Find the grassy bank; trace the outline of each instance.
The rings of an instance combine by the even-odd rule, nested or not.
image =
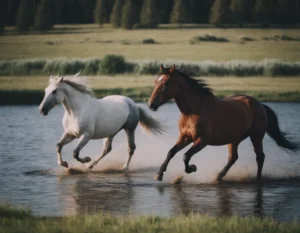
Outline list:
[[[286,35],[292,38],[300,38],[299,29],[238,29],[194,28],[167,28],[163,27],[151,30],[130,30],[114,29],[107,25],[100,27],[96,25],[63,25],[57,26],[52,30],[44,34],[39,34],[13,35],[9,33],[0,36],[0,60],[15,59],[44,58],[56,58],[60,57],[71,58],[84,58],[93,57],[102,58],[107,54],[121,54],[129,60],[159,60],[163,61],[171,58],[178,60],[197,61],[209,60],[218,61],[241,60],[260,61],[267,58],[278,59],[285,61],[300,61],[300,42],[296,40],[272,40],[277,36]],[[209,34],[218,37],[226,38],[228,42],[201,41],[198,43],[190,43],[195,37],[204,36]],[[146,44],[142,41],[148,38],[154,39],[155,44]],[[252,41],[246,41],[241,38],[252,38]]]
[[[6,233],[21,232],[41,233],[60,232],[67,232],[71,233],[82,232],[87,232],[91,233],[96,232],[111,232],[122,233],[154,232],[191,233],[196,232],[215,233],[220,232],[241,233],[239,232],[247,233],[254,232],[274,233],[276,232],[281,233],[300,232],[300,223],[296,221],[292,223],[279,223],[269,219],[261,219],[253,217],[244,218],[238,217],[227,217],[215,218],[197,214],[168,218],[154,217],[156,216],[146,217],[124,216],[117,217],[101,214],[67,217],[49,218],[43,217],[34,217],[27,211],[20,210],[12,207],[2,205],[0,208],[0,232]]]
[[[124,74],[147,75],[154,75],[158,73],[160,64],[171,66],[171,65],[176,64],[177,68],[202,76],[240,76],[244,77],[251,76],[264,76],[268,77],[277,76],[293,76],[300,75],[300,62],[289,62],[281,60],[271,59],[267,59],[260,61],[247,61],[239,60],[222,62],[208,61],[201,61],[197,62],[180,60],[168,60],[164,61],[152,60],[128,61],[122,56],[114,55],[109,55],[101,59],[96,58],[78,59],[72,58],[74,59],[28,59],[6,60],[0,61],[0,76],[29,75],[41,75],[58,74],[63,75],[75,73],[79,71],[83,74],[87,75],[108,74]]]
[[[299,77],[279,78],[275,78],[257,77],[253,78],[219,77],[208,77],[203,78],[212,88],[216,96],[221,97],[228,95],[240,93],[251,95],[257,98],[261,101],[286,102],[300,102],[300,86]],[[107,95],[118,94],[128,96],[137,101],[146,101],[150,96],[153,89],[155,76],[94,76],[90,78],[90,82],[97,97],[100,98]],[[39,104],[44,96],[44,89],[47,85],[48,81],[48,77],[36,76],[21,77],[17,76],[10,76],[6,77],[0,77],[0,105],[10,105],[14,104],[18,105],[25,104]]]

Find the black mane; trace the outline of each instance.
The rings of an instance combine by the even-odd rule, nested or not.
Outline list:
[[[192,73],[186,73],[180,70],[175,69],[177,70],[174,72],[178,72],[187,82],[190,86],[198,92],[198,94],[202,96],[213,95],[212,90],[204,80],[200,79],[193,78],[198,76]],[[170,73],[168,72],[161,72],[160,75],[162,74],[166,74],[170,75]],[[166,71],[168,70],[167,68]]]

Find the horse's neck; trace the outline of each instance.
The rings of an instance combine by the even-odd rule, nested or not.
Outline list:
[[[214,103],[217,99],[213,94],[205,95],[201,96],[195,89],[191,88],[188,84],[184,83],[180,83],[180,90],[174,98],[178,107],[182,114],[187,115],[196,114],[200,114],[201,110],[201,108],[208,105],[208,104],[213,105]]]
[[[66,113],[70,116],[78,115],[82,110],[83,109],[89,104],[92,99],[88,94],[84,94],[77,91],[70,87],[66,87],[64,88],[65,92],[65,98],[63,102],[63,106],[65,109]]]

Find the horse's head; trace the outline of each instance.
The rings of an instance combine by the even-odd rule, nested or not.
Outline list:
[[[172,77],[174,72],[176,71],[175,69],[175,65],[174,65],[170,68],[165,68],[162,64],[160,67],[160,73],[155,81],[155,86],[148,103],[149,108],[155,112],[158,108],[160,106],[167,102],[169,100],[175,97],[176,94],[178,90],[178,86]]]
[[[61,88],[60,85],[63,80],[63,77],[60,77],[57,79],[51,76],[50,77],[49,84],[46,88],[45,91],[45,95],[39,107],[41,114],[46,115],[47,115],[50,110],[56,105],[61,104],[64,100],[64,93]]]

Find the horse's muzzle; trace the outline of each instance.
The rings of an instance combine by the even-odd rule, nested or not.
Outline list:
[[[40,108],[40,113],[45,116],[49,113],[48,112],[44,107],[41,109]]]
[[[148,105],[151,110],[153,111],[157,111],[157,110],[159,106],[157,104],[153,103],[149,103],[149,105]]]

